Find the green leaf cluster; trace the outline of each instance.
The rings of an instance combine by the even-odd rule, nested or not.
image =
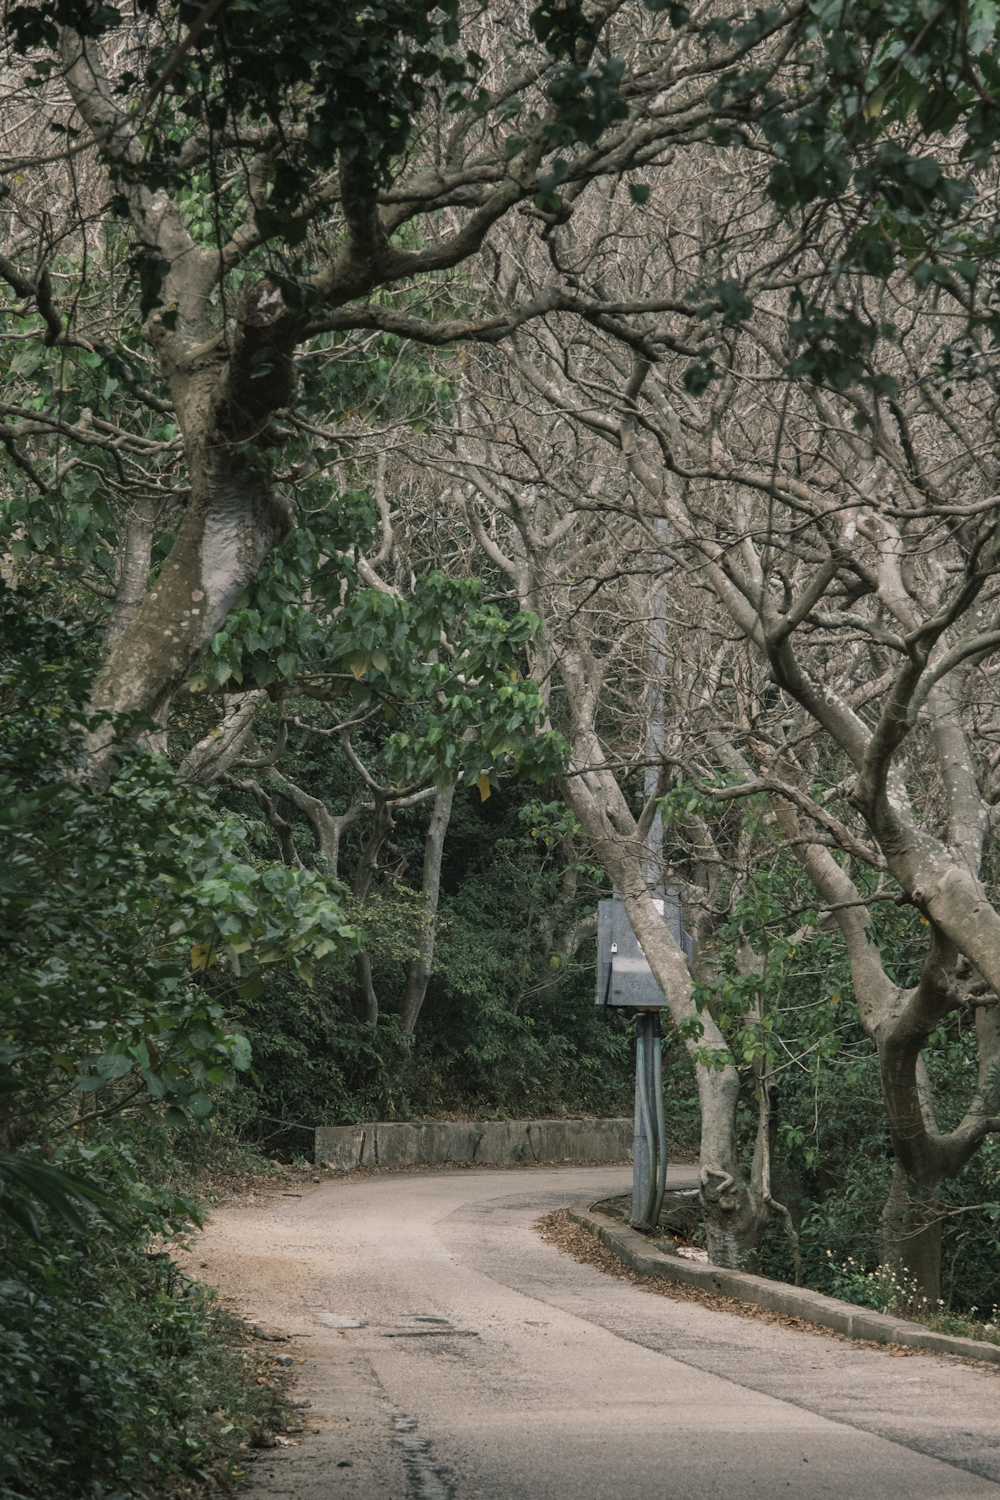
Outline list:
[[[380,761],[397,784],[471,782],[509,767],[538,782],[562,767],[566,744],[556,732],[542,729],[548,709],[535,682],[523,676],[524,650],[538,630],[538,618],[521,610],[507,618],[496,605],[483,602],[481,582],[433,571],[418,579],[409,597],[354,586],[342,595],[340,568],[311,571],[310,549],[318,562],[318,543],[296,536],[294,558],[287,547],[262,570],[244,608],[235,608],[214,640],[195,686],[224,685],[232,678],[243,686],[307,681],[324,685],[326,695],[359,713],[371,712],[387,723],[403,716],[407,722],[387,735]],[[324,589],[330,594],[329,612],[323,606]],[[301,602],[308,583],[311,603]]]
[[[224,1011],[198,977],[218,957],[242,977],[267,964],[289,958],[305,968],[356,948],[362,936],[344,914],[340,887],[313,872],[253,864],[239,819],[218,817],[207,794],[180,785],[172,769],[157,757],[131,754],[104,797],[86,787],[81,730],[94,724],[83,707],[93,669],[80,656],[80,636],[50,617],[32,618],[32,599],[4,589],[0,597],[0,708],[4,725],[0,743],[0,1124],[8,1133],[73,1130],[75,1120],[105,1116],[127,1105],[169,1125],[211,1114],[213,1086],[229,1086],[250,1061],[246,1039],[227,1024]]]
[[[9,1236],[3,1240],[4,1275],[0,1282],[0,1493],[5,1499],[58,1494],[74,1500],[168,1492],[182,1486],[230,1488],[236,1478],[241,1444],[249,1441],[254,1426],[283,1427],[287,1421],[279,1391],[259,1381],[263,1359],[246,1358],[245,1330],[202,1287],[183,1274],[169,1256],[145,1251],[146,1225],[142,1211],[126,1210],[126,1222],[85,1250],[72,1236],[46,1231],[40,1243]]]

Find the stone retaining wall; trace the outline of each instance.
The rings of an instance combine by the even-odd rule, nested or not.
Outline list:
[[[364,1166],[404,1166],[461,1162],[498,1165],[517,1162],[612,1161],[632,1158],[634,1123],[632,1117],[621,1119],[584,1119],[486,1122],[386,1123],[317,1128],[315,1132],[315,1162],[330,1164],[335,1170],[348,1171]]]

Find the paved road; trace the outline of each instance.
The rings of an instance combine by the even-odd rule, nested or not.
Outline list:
[[[218,1282],[245,1314],[288,1329],[303,1367],[299,1394],[312,1401],[300,1446],[258,1460],[251,1494],[255,1500],[449,1500],[617,1500],[629,1494],[667,1500],[755,1500],[783,1494],[798,1500],[1000,1500],[1000,1374],[938,1358],[907,1358],[670,1301],[578,1263],[541,1240],[531,1227],[541,1214],[581,1197],[626,1190],[629,1176],[618,1168],[434,1174],[329,1182],[298,1198],[276,1197],[256,1208],[222,1210],[196,1247],[206,1280]]]

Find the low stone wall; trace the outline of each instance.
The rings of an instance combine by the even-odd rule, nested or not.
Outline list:
[[[814,1291],[740,1271],[693,1262],[675,1254],[662,1252],[640,1233],[591,1208],[589,1200],[581,1200],[567,1210],[571,1221],[590,1232],[635,1272],[678,1281],[797,1318],[856,1339],[928,1349],[1000,1365],[1000,1346],[963,1337],[939,1334],[917,1324],[867,1310]]]
[[[389,1122],[315,1129],[315,1163],[327,1163],[336,1170],[349,1171],[362,1166],[397,1167],[454,1162],[500,1165],[519,1162],[612,1161],[632,1158],[634,1122],[631,1116],[623,1119],[585,1119],[477,1122],[442,1122],[419,1124]]]

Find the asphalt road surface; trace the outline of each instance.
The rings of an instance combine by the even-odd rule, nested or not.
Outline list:
[[[1000,1371],[937,1357],[904,1357],[670,1300],[577,1262],[542,1239],[532,1225],[550,1209],[628,1189],[631,1174],[619,1168],[560,1167],[330,1180],[298,1197],[273,1194],[248,1207],[219,1209],[190,1257],[244,1315],[293,1335],[280,1349],[302,1362],[297,1396],[309,1402],[297,1446],[260,1454],[249,1494],[258,1500],[624,1500],[631,1496],[673,1500],[761,1500],[775,1496],[806,1500],[1000,1500]]]

